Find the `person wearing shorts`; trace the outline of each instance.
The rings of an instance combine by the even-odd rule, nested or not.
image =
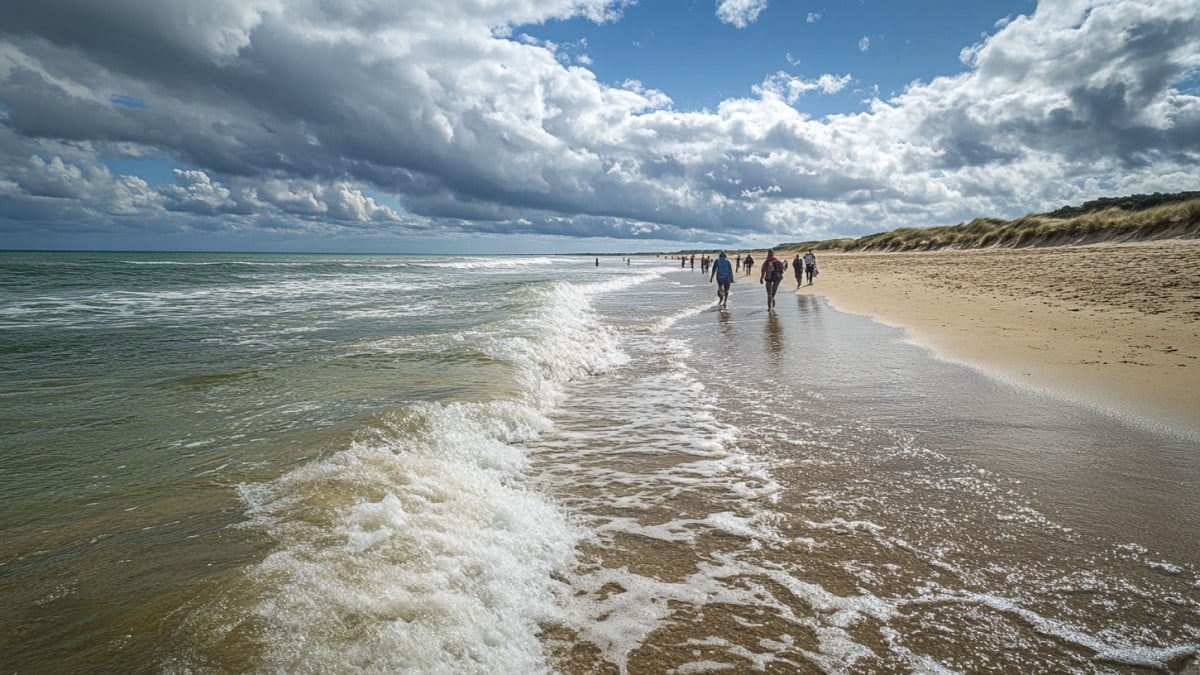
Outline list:
[[[784,262],[774,256],[774,250],[768,250],[766,259],[761,266],[760,277],[760,283],[765,284],[767,294],[768,310],[773,310],[775,306],[775,296],[784,276]]]
[[[734,275],[732,265],[724,252],[721,252],[718,257],[713,263],[710,275],[710,284],[715,277],[718,287],[717,295],[719,307],[726,308],[727,304],[730,286],[733,281]]]

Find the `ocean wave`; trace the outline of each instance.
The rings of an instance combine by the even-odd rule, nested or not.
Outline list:
[[[250,646],[258,668],[275,671],[321,671],[354,668],[382,671],[451,672],[538,672],[547,670],[539,626],[560,621],[565,574],[571,569],[580,533],[569,516],[548,498],[526,485],[529,462],[525,443],[552,428],[546,414],[561,400],[565,383],[601,372],[627,359],[611,329],[599,322],[589,300],[596,288],[559,281],[533,281],[510,290],[513,309],[461,330],[384,338],[349,345],[350,351],[384,353],[407,359],[441,353],[440,364],[457,354],[508,367],[486,369],[492,377],[512,378],[491,383],[491,401],[418,401],[364,417],[359,439],[270,481],[242,484],[238,489],[247,515],[243,527],[258,531],[275,543],[268,555],[245,571],[244,582],[198,612],[188,623],[197,649],[180,668],[209,667],[205,645],[218,645],[229,626],[255,626]]]
[[[234,613],[223,621],[262,626],[255,644],[263,670],[316,672],[356,668],[379,671],[454,672],[536,672],[544,669],[537,625],[557,616],[562,585],[554,579],[571,565],[578,534],[556,506],[521,484],[527,458],[513,443],[545,429],[548,421],[534,409],[518,403],[452,404],[425,403],[388,413],[380,422],[376,440],[360,442],[327,458],[306,465],[271,483],[241,486],[250,526],[262,530],[278,543],[276,550],[247,572],[251,601],[238,605],[230,598],[219,606]]]

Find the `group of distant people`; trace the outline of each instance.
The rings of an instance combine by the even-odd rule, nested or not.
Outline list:
[[[745,270],[745,277],[752,273],[755,263],[753,257],[748,253],[745,258],[735,257],[732,263],[725,252],[720,252],[714,260],[704,255],[701,260],[702,272],[708,271],[710,265],[709,282],[717,281],[718,306],[723,309],[727,307],[730,287],[734,280],[735,273]],[[775,308],[775,295],[785,276],[789,266],[789,262],[776,257],[773,249],[767,251],[767,256],[760,268],[760,284],[764,284],[767,294],[768,311]],[[794,275],[798,290],[806,279],[810,286],[818,273],[816,257],[811,249],[802,257],[798,253],[790,265]],[[695,255],[692,257],[693,269]]]

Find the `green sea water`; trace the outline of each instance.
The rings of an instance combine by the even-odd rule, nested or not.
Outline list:
[[[359,441],[392,433],[398,446],[430,432],[414,407],[422,404],[542,408],[556,378],[571,376],[597,347],[577,344],[581,356],[553,364],[536,356],[538,319],[554,299],[556,267],[574,265],[595,275],[582,261],[515,258],[127,253],[0,253],[0,589],[6,608],[0,621],[6,668],[74,662],[105,671],[187,660],[176,644],[191,612],[238,581],[244,567],[267,554],[274,540],[246,526],[246,503],[239,486],[262,484]],[[221,657],[226,666],[244,657],[235,652]],[[542,347],[562,337],[543,333]]]
[[[1194,440],[1012,386],[908,344],[903,331],[834,311],[818,295],[782,293],[769,313],[759,284],[735,282],[729,311],[717,310],[713,286],[697,270],[655,257],[320,255],[0,252],[0,670],[16,672],[687,672],[708,670],[814,672],[1170,672],[1194,668],[1200,649],[1200,451]]]

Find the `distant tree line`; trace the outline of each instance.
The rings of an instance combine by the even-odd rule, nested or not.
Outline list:
[[[1138,211],[1166,204],[1186,201],[1200,198],[1200,192],[1190,191],[1191,192],[1138,194],[1122,197],[1107,197],[1088,201],[1079,206],[1066,206],[1051,212],[1040,214],[1054,218],[1068,218],[1112,208],[1116,208],[1127,211]]]

